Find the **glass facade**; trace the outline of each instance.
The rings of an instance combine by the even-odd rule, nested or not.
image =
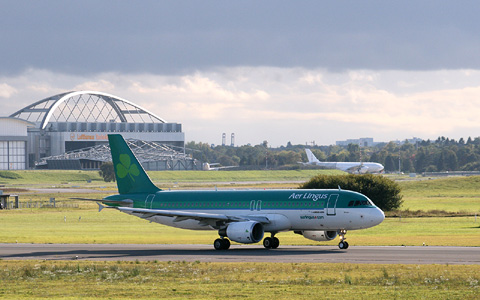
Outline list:
[[[0,170],[21,170],[26,169],[26,141],[0,141]]]

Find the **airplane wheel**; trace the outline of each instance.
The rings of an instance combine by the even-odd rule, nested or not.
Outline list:
[[[339,243],[338,246],[340,249],[346,249],[345,241],[344,243],[343,241]]]
[[[348,249],[349,245],[348,242],[344,241],[345,246],[344,249]]]
[[[278,238],[274,237],[272,239],[272,244],[271,248],[273,249],[277,249],[279,247],[280,243]]]
[[[219,238],[214,241],[214,248],[217,250],[225,250],[229,248],[230,244],[229,240]],[[225,242],[226,241],[228,242]]]
[[[224,239],[222,240],[223,242],[223,248],[224,250],[228,250],[229,249],[231,244],[229,240],[228,239]]]
[[[265,248],[269,249],[273,248],[273,239],[269,237],[267,237],[263,240],[263,244]]]
[[[216,239],[214,242],[214,248],[217,250],[222,250],[223,247],[222,246],[223,244],[221,239]]]

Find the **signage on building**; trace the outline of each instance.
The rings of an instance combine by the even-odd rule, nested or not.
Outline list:
[[[70,136],[70,140],[73,141],[108,141],[108,137],[107,134],[95,134],[77,133],[71,133]]]

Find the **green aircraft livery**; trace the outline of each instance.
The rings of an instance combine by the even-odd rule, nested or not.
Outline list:
[[[218,250],[229,249],[231,240],[240,243],[257,243],[263,240],[264,248],[276,249],[280,243],[276,235],[281,232],[293,231],[315,241],[329,241],[340,235],[339,249],[349,248],[344,236],[347,231],[367,228],[380,224],[384,219],[384,213],[365,196],[356,192],[338,189],[306,190],[299,189],[285,190],[254,190],[170,191],[162,190],[154,185],[121,135],[108,135],[119,194],[110,196],[98,201],[100,210],[107,207],[151,221],[170,226],[193,230],[217,230],[220,237],[214,241],[214,248]],[[270,233],[270,236],[264,238],[264,233]]]

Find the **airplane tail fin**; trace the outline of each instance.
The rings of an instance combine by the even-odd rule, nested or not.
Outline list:
[[[310,163],[315,162],[319,162],[319,161],[315,156],[310,149],[305,149],[307,156],[308,160]]]
[[[119,194],[146,193],[154,193],[160,190],[152,182],[123,138],[120,134],[109,134],[108,136],[117,184]]]

